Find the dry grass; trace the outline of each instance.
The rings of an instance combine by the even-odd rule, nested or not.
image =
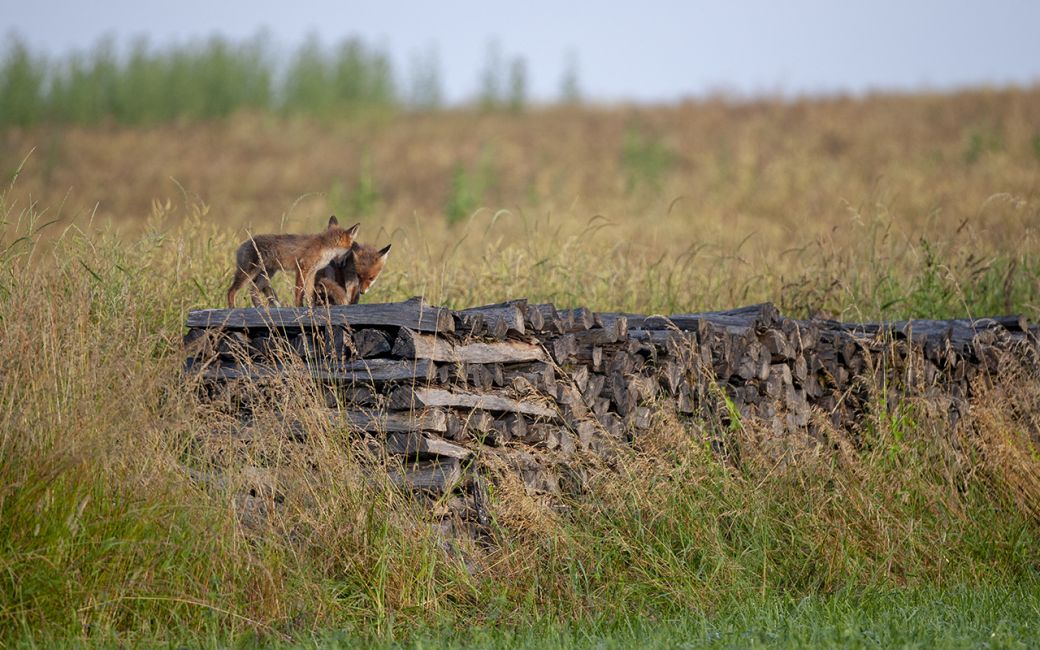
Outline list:
[[[1040,164],[1030,139],[1040,119],[1040,90],[787,104],[698,104],[669,109],[557,111],[519,115],[441,115],[400,117],[372,124],[285,122],[248,115],[204,126],[15,132],[4,134],[2,160],[14,170],[27,150],[37,148],[0,204],[0,614],[0,640],[35,636],[125,643],[207,638],[228,641],[253,632],[271,640],[329,627],[394,637],[426,625],[515,627],[732,611],[745,603],[899,588],[1001,585],[1035,591],[1040,544],[1035,377],[997,384],[954,437],[944,416],[919,399],[865,421],[856,448],[838,431],[821,445],[791,445],[784,464],[753,429],[731,434],[741,465],[723,464],[708,450],[704,428],[660,410],[654,434],[610,469],[589,464],[592,493],[559,517],[505,485],[498,496],[502,543],[472,575],[423,531],[420,508],[379,481],[362,480],[365,459],[347,432],[320,426],[302,450],[274,436],[229,449],[201,442],[228,420],[182,385],[180,339],[187,309],[217,305],[229,279],[231,252],[246,229],[312,229],[326,220],[337,180],[349,190],[367,154],[380,198],[358,216],[370,241],[395,243],[390,267],[370,299],[387,300],[422,294],[454,306],[521,296],[639,311],[690,310],[771,298],[798,314],[818,310],[863,317],[1021,311],[1037,316],[1040,299],[1037,183]],[[239,521],[235,485],[296,486],[260,531]],[[451,225],[445,215],[455,165],[490,177],[476,215]],[[283,407],[309,418],[318,396],[296,389]],[[201,472],[225,466],[227,483],[198,483],[185,468]],[[248,467],[271,470],[261,482]]]
[[[1038,208],[1040,89],[930,96],[729,105],[715,102],[649,109],[556,109],[520,114],[454,112],[323,123],[244,115],[205,125],[172,125],[149,128],[45,128],[5,134],[0,155],[10,174],[32,152],[9,199],[23,207],[33,202],[62,223],[115,224],[120,232],[167,231],[190,216],[182,206],[199,200],[209,206],[202,221],[244,238],[246,232],[317,230],[333,210],[344,219],[361,221],[365,240],[394,243],[391,280],[375,300],[410,291],[451,305],[523,295],[599,307],[662,311],[724,306],[768,297],[799,313],[817,310],[856,316],[916,314],[938,316],[980,309],[1038,311],[1036,267]],[[921,306],[917,284],[935,279],[941,286],[922,287],[932,300]],[[445,215],[466,215],[453,227]]]

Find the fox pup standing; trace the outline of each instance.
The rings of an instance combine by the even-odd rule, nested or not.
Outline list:
[[[278,270],[295,271],[295,304],[301,306],[312,300],[317,272],[336,258],[350,252],[359,223],[346,230],[339,227],[337,217],[331,216],[325,231],[315,235],[282,234],[278,235],[258,235],[242,243],[236,251],[236,269],[233,281],[227,293],[228,308],[234,308],[235,296],[244,284],[249,283],[254,306],[260,307],[262,294],[274,305],[278,305],[278,299],[270,283],[271,278]]]
[[[335,259],[327,266],[319,272],[316,287],[316,302],[320,304],[338,305],[347,304],[357,304],[361,296],[367,292],[384,267],[391,245],[378,250],[371,246],[358,242],[354,242],[350,253],[340,258]]]

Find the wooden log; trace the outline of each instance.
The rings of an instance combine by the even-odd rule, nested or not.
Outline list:
[[[795,349],[783,332],[775,329],[768,329],[759,336],[759,341],[769,352],[771,356],[771,361],[775,363],[789,361],[793,359],[795,354]]]
[[[536,309],[527,309],[525,312],[525,330],[529,330],[533,332],[542,332],[545,328],[545,319],[541,311]]]
[[[386,332],[376,329],[367,328],[357,330],[353,332],[353,340],[356,356],[363,359],[386,356],[390,353],[392,348],[390,336]]]
[[[488,366],[481,364],[470,364],[468,374],[468,384],[477,390],[484,391],[490,390],[493,384],[493,375]]]
[[[641,314],[613,312],[597,312],[596,316],[602,327],[607,328],[614,326],[617,320],[624,318],[628,329],[635,330],[645,330],[644,323],[648,317]]]
[[[521,378],[534,388],[547,393],[554,393],[556,383],[556,375],[553,365],[547,362],[531,362],[529,363],[511,364],[504,366],[495,366],[501,370],[503,382],[499,384],[496,379],[496,385],[512,385],[515,379]]]
[[[706,327],[711,327],[717,330],[727,331],[733,334],[741,334],[751,330],[763,331],[774,325],[779,319],[779,315],[773,303],[762,303],[732,310],[709,312],[672,314],[666,317],[660,316],[646,317],[641,322],[633,318],[633,322],[638,322],[641,329],[649,330],[656,329],[661,330],[674,329],[697,332],[702,335]]]
[[[589,368],[585,365],[580,365],[569,373],[569,375],[571,380],[579,392],[583,392],[588,388],[589,376]]]
[[[598,346],[588,348],[579,349],[573,357],[575,361],[588,367],[594,372],[600,372],[603,368],[603,360],[604,352],[602,347]]]
[[[185,369],[191,372],[197,372],[203,379],[211,381],[247,380],[257,380],[275,378],[310,377],[314,379],[366,384],[397,381],[431,380],[434,376],[434,364],[428,360],[402,361],[387,359],[354,360],[337,368],[308,367],[303,365],[267,365],[195,366]]]
[[[429,306],[417,300],[395,303],[374,303],[311,308],[295,307],[216,309],[195,310],[188,313],[187,327],[243,329],[262,328],[312,328],[333,326],[368,327],[406,327],[414,331],[450,333],[454,331],[454,320],[450,311],[444,308]]]
[[[611,373],[616,372],[625,373],[629,373],[633,371],[635,366],[635,361],[633,356],[624,351],[619,350],[612,355],[606,363],[606,370]]]
[[[392,354],[396,357],[408,359],[429,359],[434,361],[458,363],[462,362],[475,364],[506,363],[533,361],[543,361],[547,359],[544,350],[538,345],[517,341],[502,341],[490,343],[476,342],[457,344],[440,337],[415,332],[407,328],[401,328],[392,348]]]
[[[756,378],[764,380],[769,376],[771,355],[767,347],[753,340],[740,352],[736,364],[736,375],[745,380]]]
[[[333,415],[333,421],[340,425],[347,426],[365,431],[369,433],[412,432],[429,431],[442,433],[447,431],[447,419],[444,411],[435,409],[413,412],[392,412],[360,410],[351,410],[338,412]]]
[[[356,407],[371,407],[377,404],[379,393],[371,386],[352,385],[346,386],[339,386],[335,382],[326,387],[325,396],[326,404],[329,408]]]
[[[597,418],[600,424],[610,437],[618,441],[623,440],[625,436],[625,425],[623,419],[617,413],[607,412],[597,416]]]
[[[522,439],[526,437],[528,425],[525,418],[522,414],[514,413],[510,413],[503,416],[500,420],[503,423],[505,432],[510,439]]]
[[[222,358],[231,361],[242,361],[251,358],[250,349],[250,341],[249,337],[245,332],[237,331],[226,331],[218,338],[216,352]]]
[[[635,410],[637,403],[637,396],[634,391],[629,391],[629,383],[622,372],[616,372],[611,375],[609,383],[610,398],[615,406],[617,413],[623,417],[627,416]]]
[[[597,375],[589,375],[589,387],[581,393],[582,399],[584,399],[586,404],[593,404],[598,397],[602,395],[607,383],[607,379],[606,375]]]
[[[560,449],[562,453],[570,453],[563,447],[570,441],[570,452],[573,452],[573,442],[569,433],[558,425],[543,423],[527,424],[526,433],[521,439],[525,444],[543,446],[549,450]]]
[[[490,413],[483,411],[475,410],[468,413],[460,413],[459,416],[464,434],[463,439],[469,438],[474,439],[484,439],[486,435],[493,432],[495,419]]]
[[[566,310],[560,310],[559,315],[563,323],[563,332],[568,333],[579,332],[591,329],[595,323],[595,316],[593,312],[587,308],[583,307]]]
[[[529,315],[533,312],[538,312],[541,317],[543,322],[541,328],[534,329],[533,331],[541,331],[559,334],[564,333],[563,320],[555,306],[551,304],[537,304],[529,306]],[[530,322],[533,328],[533,321]]]
[[[421,407],[452,407],[473,409],[497,412],[507,412],[520,413],[552,420],[557,418],[556,410],[531,402],[520,402],[500,395],[464,392],[454,392],[438,388],[416,388],[402,387],[395,390],[390,397],[391,408],[398,409]]]
[[[455,312],[457,331],[463,331],[472,330],[475,323],[480,323],[484,326],[481,328],[494,338],[501,339],[508,335],[515,336],[523,336],[526,332],[524,312],[521,308],[521,302],[515,302],[471,308]],[[522,302],[526,308],[526,301]]]
[[[551,340],[549,346],[552,356],[556,363],[562,365],[568,363],[578,353],[578,347],[574,334],[568,333],[557,337]]]
[[[459,459],[465,459],[472,455],[472,451],[459,445],[454,444],[434,435],[415,432],[390,433],[383,443],[385,450],[391,454],[413,457],[422,456],[435,456]]]
[[[610,326],[594,328],[575,333],[576,341],[579,347],[600,346],[615,343],[620,340],[627,338],[628,329],[626,317],[622,316],[610,321]]]
[[[448,460],[431,461],[415,463],[406,463],[400,467],[396,467],[388,469],[388,475],[392,483],[401,489],[432,491],[438,493],[443,493],[461,481],[462,474],[460,460],[452,458]]]
[[[765,384],[765,394],[772,399],[780,399],[786,392],[787,388],[792,386],[793,379],[790,371],[790,367],[785,364],[775,364],[771,366],[769,376]]]
[[[661,367],[659,373],[659,380],[663,388],[671,395],[677,395],[680,387],[684,380],[684,373],[681,365],[671,360],[667,360]]]

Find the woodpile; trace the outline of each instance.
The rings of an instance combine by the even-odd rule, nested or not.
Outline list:
[[[803,321],[785,318],[769,303],[726,311],[662,316],[596,312],[517,301],[453,311],[413,299],[405,302],[316,308],[218,309],[191,311],[185,343],[187,375],[198,381],[204,396],[242,394],[233,404],[245,422],[264,391],[246,390],[270,380],[297,377],[322,389],[333,424],[357,433],[389,463],[391,480],[403,487],[431,493],[454,491],[472,496],[452,517],[468,526],[479,520],[480,460],[496,454],[534,494],[576,489],[571,459],[584,451],[609,457],[618,446],[633,442],[653,425],[655,409],[670,408],[720,431],[753,424],[777,436],[819,437],[821,427],[831,426],[854,435],[867,412],[881,399],[890,405],[909,395],[942,395],[949,406],[951,426],[956,426],[978,378],[991,376],[1010,360],[1037,369],[1040,344],[1037,327],[1017,317],[851,324],[820,320]]]

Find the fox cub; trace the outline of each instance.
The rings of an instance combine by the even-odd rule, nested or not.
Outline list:
[[[261,293],[274,305],[278,305],[278,299],[270,283],[271,278],[278,270],[295,271],[295,304],[302,307],[313,298],[316,276],[319,270],[326,266],[334,259],[350,252],[360,223],[346,229],[339,228],[337,217],[331,216],[326,231],[313,235],[282,234],[278,235],[258,235],[243,242],[236,251],[236,268],[233,281],[227,293],[228,308],[234,308],[236,293],[248,282],[254,306],[261,306]]]
[[[357,304],[362,296],[368,291],[384,267],[391,245],[378,250],[373,247],[359,242],[354,242],[350,253],[334,260],[319,272],[316,287],[316,302],[320,304],[338,305],[347,304]]]

